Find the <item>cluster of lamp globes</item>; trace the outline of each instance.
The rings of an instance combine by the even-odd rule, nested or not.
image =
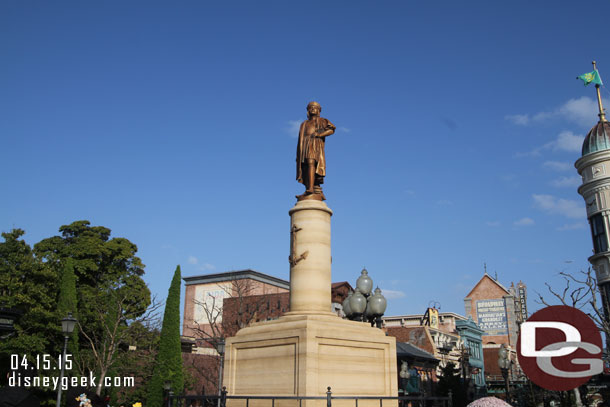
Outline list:
[[[502,344],[498,352],[498,365],[501,370],[503,374],[511,367],[511,360],[509,359],[509,355],[508,350],[505,344]]]
[[[382,321],[381,317],[385,312],[387,305],[387,299],[381,294],[381,290],[377,287],[372,295],[373,280],[368,275],[368,271],[364,268],[361,272],[361,276],[357,279],[355,292],[350,291],[342,304],[343,310],[347,318],[351,320],[366,322],[367,321],[371,323],[371,326],[377,326],[377,328],[381,328]]]

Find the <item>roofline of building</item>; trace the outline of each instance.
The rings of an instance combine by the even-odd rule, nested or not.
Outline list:
[[[411,355],[416,359],[440,362],[440,360],[439,359],[435,357],[435,355],[415,345],[408,342],[397,341],[397,344],[402,343],[408,345],[407,347],[412,347],[416,348],[416,350],[423,353],[425,355]]]
[[[186,286],[187,285],[217,283],[243,279],[250,279],[282,288],[286,289],[290,289],[290,282],[276,277],[249,269],[244,270],[232,271],[220,273],[183,277]]]
[[[508,289],[502,285],[499,281],[492,277],[486,272],[485,272],[483,276],[475,285],[471,290],[466,296],[465,299],[470,299],[472,294],[478,286],[486,277],[490,279],[491,281],[497,285],[509,295],[512,295]]]
[[[413,318],[420,318],[420,319],[426,314],[411,314],[407,315],[383,316],[382,315],[382,319],[392,319]],[[468,318],[462,315],[452,312],[439,312],[439,317],[443,316],[453,316],[457,318],[455,319],[460,319],[467,320]]]
[[[474,331],[482,335],[485,331],[481,329],[478,325],[473,319],[469,318],[469,319],[462,321],[463,320],[457,321],[456,322],[456,329],[458,329],[469,330]]]
[[[347,281],[342,281],[338,282],[335,282],[331,283],[331,287],[334,287],[339,286],[344,284],[349,286],[350,288],[352,287],[350,283]]]

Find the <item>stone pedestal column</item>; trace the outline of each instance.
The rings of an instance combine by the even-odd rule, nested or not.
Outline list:
[[[325,397],[328,385],[334,394],[340,396],[397,396],[396,340],[379,329],[370,327],[367,323],[344,320],[331,312],[331,250],[330,221],[332,212],[324,202],[313,200],[298,201],[290,211],[290,311],[278,319],[253,323],[237,332],[235,336],[226,339],[224,381],[229,395],[302,396]],[[294,400],[277,400],[274,407],[293,407],[299,403],[304,407],[325,407],[326,399],[298,402]],[[333,400],[333,407],[354,407],[354,400]],[[379,407],[379,400],[359,400],[360,407]],[[250,400],[250,407],[269,407],[269,400]],[[243,400],[229,399],[226,407],[244,407]],[[396,401],[384,401],[383,407],[396,407]]]
[[[291,218],[290,231],[290,314],[331,314],[331,211],[324,202],[315,200],[304,200],[298,202],[289,212]]]

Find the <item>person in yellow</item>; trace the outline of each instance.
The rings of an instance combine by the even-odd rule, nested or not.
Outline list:
[[[326,138],[334,133],[336,127],[327,119],[320,117],[321,109],[320,104],[314,101],[307,104],[307,111],[308,119],[301,124],[300,128],[297,148],[296,161],[297,172],[296,179],[305,186],[306,190],[304,194],[297,196],[298,200],[305,199],[311,199],[324,200],[325,198],[320,185],[324,182],[324,178],[326,175],[326,165],[324,147]]]

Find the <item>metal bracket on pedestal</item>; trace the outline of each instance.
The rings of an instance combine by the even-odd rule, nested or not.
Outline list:
[[[307,258],[309,252],[307,251],[303,252],[299,257],[296,257],[296,233],[302,229],[293,224],[291,228],[291,248],[289,258],[289,262],[291,266],[295,266],[298,262]]]

